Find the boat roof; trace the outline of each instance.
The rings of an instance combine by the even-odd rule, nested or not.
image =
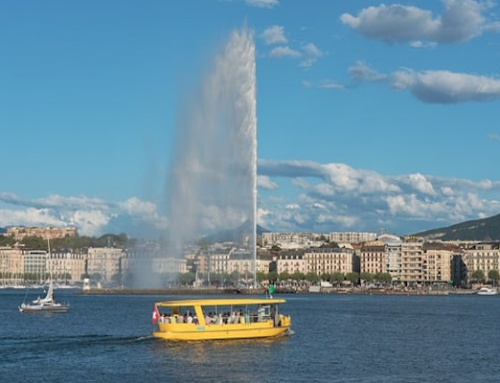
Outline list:
[[[166,301],[156,302],[156,305],[162,307],[168,307],[191,306],[227,306],[234,305],[232,306],[241,305],[272,304],[277,304],[287,302],[283,299],[255,298],[236,299],[203,299],[181,300]]]

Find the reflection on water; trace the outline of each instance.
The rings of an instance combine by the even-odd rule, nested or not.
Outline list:
[[[274,338],[264,339],[236,340],[174,342],[154,339],[152,350],[163,368],[174,365],[190,367],[185,372],[181,379],[197,379],[197,381],[206,381],[208,368],[219,377],[230,377],[234,381],[252,381],[255,377],[254,370],[261,360],[272,359],[274,353],[289,342],[289,337],[285,336]]]

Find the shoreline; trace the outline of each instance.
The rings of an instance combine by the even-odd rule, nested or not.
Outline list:
[[[101,288],[75,292],[75,294],[88,295],[221,295],[225,294],[250,295],[261,295],[266,293],[266,289],[236,289],[232,288],[222,289],[219,288],[215,289],[107,289]],[[387,295],[428,296],[466,295],[473,295],[477,293],[475,290],[420,290],[398,291],[388,290],[383,291],[377,290],[354,290],[332,289],[326,289],[316,292],[304,291],[284,290],[280,291],[279,289],[275,291],[275,295],[288,295],[292,294],[311,295],[326,295],[330,294],[341,295]]]

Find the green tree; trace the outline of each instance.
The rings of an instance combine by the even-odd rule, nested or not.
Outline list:
[[[16,242],[16,241],[13,236],[6,236],[0,235],[0,246],[13,246]]]
[[[499,271],[494,269],[488,272],[488,279],[492,281],[493,285],[496,286],[500,277]]]
[[[179,283],[182,285],[192,285],[195,280],[195,273],[189,272],[185,272],[187,273],[183,273],[179,274]]]
[[[358,285],[359,279],[359,274],[355,272],[351,272],[346,275],[346,280],[350,281],[353,285]]]
[[[321,280],[325,281],[329,281],[331,277],[332,276],[328,273],[322,273],[320,276]]]
[[[483,270],[477,269],[472,274],[472,280],[480,283],[484,282],[485,278],[485,275]]]
[[[261,272],[257,272],[256,279],[257,277],[257,281],[261,282],[267,280],[268,280],[268,274],[266,273]]]
[[[371,273],[366,272],[362,272],[360,275],[361,281],[362,279],[365,283],[369,283],[373,282],[374,277],[373,276]]]
[[[279,280],[284,281],[288,281],[286,280],[290,279],[290,274],[286,271],[285,271],[279,274]]]
[[[305,278],[305,274],[301,272],[297,271],[291,275],[291,279],[298,282],[301,281],[303,281]]]
[[[316,273],[312,272],[308,272],[305,276],[306,281],[311,282],[309,283],[319,282],[320,280],[320,278]]]
[[[338,286],[345,280],[345,277],[343,273],[341,272],[334,272],[331,277],[332,282],[336,282]]]

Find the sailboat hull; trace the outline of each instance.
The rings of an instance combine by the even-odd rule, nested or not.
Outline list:
[[[55,304],[49,305],[23,305],[19,306],[19,311],[22,313],[43,314],[62,313],[66,313],[69,309],[69,305]]]

